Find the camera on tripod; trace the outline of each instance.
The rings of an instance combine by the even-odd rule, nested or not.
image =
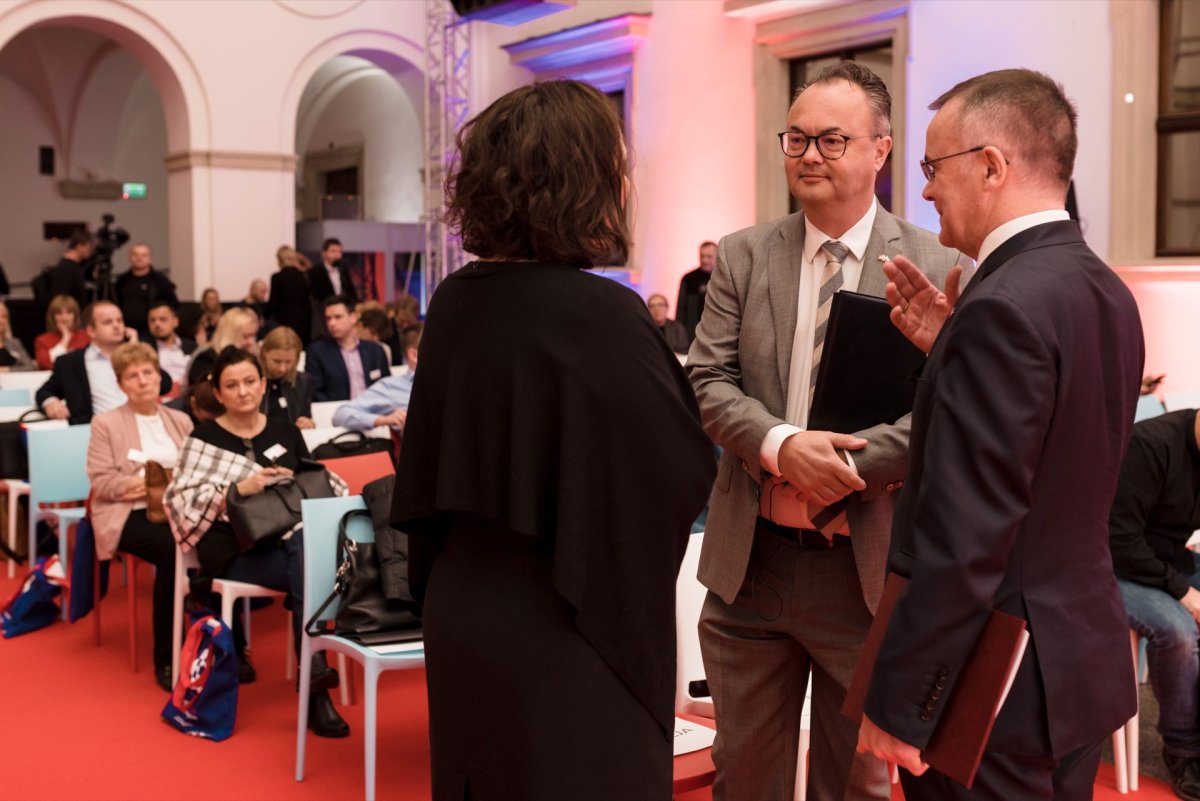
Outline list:
[[[102,224],[95,236],[90,270],[95,287],[95,300],[111,300],[113,295],[112,278],[113,267],[112,260],[113,253],[129,241],[130,235],[125,229],[114,226],[115,218],[113,214],[102,214]]]

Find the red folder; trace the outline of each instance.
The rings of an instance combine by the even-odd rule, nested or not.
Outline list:
[[[1011,685],[1029,637],[1025,621],[1002,612],[993,610],[956,683],[926,749],[922,753],[922,759],[932,768],[970,789],[995,720]],[[909,581],[894,573],[888,576],[882,597],[862,651],[841,712],[856,723],[861,723],[867,693],[875,663],[897,599]]]

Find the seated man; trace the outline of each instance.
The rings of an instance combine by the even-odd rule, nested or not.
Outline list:
[[[1110,545],[1114,567],[1131,628],[1146,639],[1150,683],[1160,706],[1158,728],[1163,740],[1163,755],[1178,797],[1200,801],[1200,629],[1200,580],[1196,555],[1185,546],[1189,538],[1200,526],[1200,421],[1195,410],[1181,410],[1138,422],[1133,430],[1110,517]]]
[[[393,364],[392,353],[388,341],[392,336],[392,325],[382,305],[372,301],[370,306],[366,303],[359,304],[358,311],[358,322],[356,326],[356,332],[361,340],[378,344],[383,348],[389,364]]]
[[[652,319],[656,326],[666,339],[668,344],[672,351],[678,354],[687,354],[689,347],[689,343],[687,331],[681,322],[667,318],[667,299],[664,295],[656,293],[651,295],[646,302]]]
[[[83,320],[92,343],[84,349],[68,352],[55,360],[51,376],[34,396],[37,404],[50,419],[67,419],[71,425],[88,424],[94,415],[109,411],[125,404],[128,398],[119,387],[110,360],[112,352],[126,340],[126,330],[120,308],[110,301],[99,301],[84,309]],[[172,378],[160,369],[160,395],[166,395],[172,388]]]
[[[314,391],[314,400],[319,402],[351,400],[361,394],[370,385],[389,374],[390,370],[384,350],[376,343],[361,341],[355,331],[357,318],[348,299],[340,295],[334,295],[324,302],[324,312],[328,334],[312,343],[306,351],[305,373],[311,377]]]
[[[334,425],[360,431],[364,431],[381,426],[388,426],[397,430],[403,429],[416,370],[419,344],[423,328],[421,323],[406,327],[401,336],[401,343],[409,369],[406,374],[390,376],[379,381],[358,398],[343,405],[335,411],[332,421]]]
[[[198,344],[193,340],[183,338],[177,335],[179,319],[172,305],[166,301],[157,301],[151,305],[148,315],[148,327],[162,369],[169,374],[175,384],[180,385],[185,375],[190,355],[196,350]]]

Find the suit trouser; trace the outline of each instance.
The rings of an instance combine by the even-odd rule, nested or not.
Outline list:
[[[899,771],[906,801],[1049,801],[1090,801],[1093,797],[1094,784],[1101,753],[1101,741],[1069,753],[1057,761],[1050,757],[1035,757],[985,752],[972,789],[968,791],[964,787],[931,769],[920,777],[915,777],[904,770]]]
[[[886,766],[870,755],[856,755],[857,727],[839,712],[872,617],[864,602],[851,547],[811,551],[770,532],[757,530],[745,581],[732,605],[710,592],[704,604],[699,627],[704,666],[718,721],[713,757],[717,768],[714,801],[788,801],[793,797],[802,710],[810,668],[813,680],[808,796],[813,801],[887,799],[890,791]]]

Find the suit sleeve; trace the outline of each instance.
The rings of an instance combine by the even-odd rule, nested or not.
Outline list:
[[[763,439],[773,426],[786,422],[771,414],[760,401],[747,395],[741,385],[742,368],[739,352],[740,331],[745,299],[740,297],[730,269],[727,239],[722,239],[718,247],[718,259],[708,286],[704,310],[687,361],[687,371],[699,403],[704,429],[717,444],[733,451],[745,467],[757,477],[760,466],[759,452]],[[750,264],[752,256],[739,242],[737,257],[741,263]]]
[[[1055,403],[1056,359],[1028,317],[1010,300],[980,297],[959,310],[936,372],[919,391],[918,401],[927,396],[930,422],[923,445],[923,471],[912,532],[912,577],[895,608],[876,663],[865,713],[886,732],[924,749],[945,706],[932,700],[931,685],[939,675],[944,681],[939,698],[953,694],[953,686],[994,605],[994,596],[1005,574],[1017,531],[1031,508],[1034,478]]]
[[[61,360],[56,360],[52,369],[50,377],[37,391],[35,395],[35,400],[39,409],[43,409],[45,401],[54,398],[65,400]]]
[[[305,372],[311,380],[313,393],[313,399],[317,402],[324,402],[329,400],[326,384],[327,384],[323,361],[320,353],[317,348],[310,346],[307,352],[305,363]]]

